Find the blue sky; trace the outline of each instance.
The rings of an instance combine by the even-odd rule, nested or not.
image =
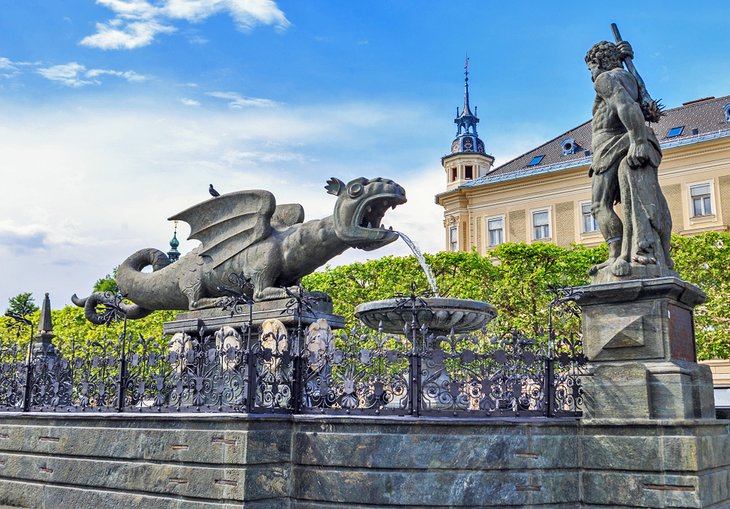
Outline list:
[[[610,23],[615,21],[635,49],[637,66],[652,94],[670,108],[700,97],[730,95],[730,57],[727,26],[730,10],[728,2],[611,2],[611,9],[554,2],[355,1],[185,0],[5,0],[0,18],[0,169],[5,183],[0,212],[0,304],[21,291],[50,292],[55,306],[66,304],[71,293],[86,294],[94,281],[140,247],[166,248],[173,229],[165,218],[205,198],[211,181],[222,192],[251,188],[271,189],[280,201],[301,201],[310,219],[330,214],[333,201],[322,189],[327,177],[385,176],[399,181],[408,191],[409,203],[388,214],[384,222],[409,234],[427,252],[443,248],[442,212],[432,198],[446,186],[440,163],[454,135],[453,116],[462,102],[464,58],[470,56],[471,105],[478,105],[479,133],[498,165],[588,119],[594,93],[582,58],[592,43],[611,38]],[[406,251],[404,244],[373,252],[352,251],[332,261],[342,263]],[[197,244],[184,241],[188,227],[180,225],[183,252]]]

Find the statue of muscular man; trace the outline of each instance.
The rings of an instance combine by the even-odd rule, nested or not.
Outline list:
[[[604,41],[593,46],[585,58],[593,79],[596,96],[593,107],[592,130],[592,142],[593,160],[589,174],[592,178],[592,212],[609,249],[608,261],[591,268],[591,276],[609,270],[606,280],[627,277],[640,277],[645,271],[638,270],[632,275],[632,266],[658,265],[655,275],[668,275],[674,265],[670,256],[671,219],[668,207],[658,182],[657,170],[662,156],[659,143],[654,132],[646,123],[640,100],[640,87],[635,77],[623,67],[623,59],[633,58],[632,47],[626,42],[613,43]],[[615,213],[614,204],[621,202],[623,220]]]

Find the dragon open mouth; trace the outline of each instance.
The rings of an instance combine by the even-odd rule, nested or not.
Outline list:
[[[357,212],[356,217],[356,221],[354,229],[358,240],[353,247],[369,250],[375,249],[393,241],[397,238],[397,232],[393,231],[392,226],[388,227],[382,224],[383,218],[388,210],[406,202],[405,196],[401,194],[393,194],[389,193],[375,196],[362,203]]]
[[[382,219],[389,208],[393,209],[397,206],[405,202],[405,197],[397,195],[391,195],[387,196],[382,196],[374,197],[362,205],[360,212],[360,216],[359,227],[365,229],[386,229],[382,223]],[[388,228],[392,230],[392,226]]]

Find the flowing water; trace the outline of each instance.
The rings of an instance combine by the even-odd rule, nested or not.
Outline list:
[[[436,284],[436,280],[431,268],[415,243],[405,234],[401,232],[397,232],[400,237],[408,246],[416,257],[424,272],[429,285],[435,297],[439,296]]]

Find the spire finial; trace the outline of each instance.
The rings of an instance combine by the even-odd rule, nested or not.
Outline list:
[[[469,59],[468,54],[466,54],[464,69],[465,79],[464,105],[462,115],[466,114],[471,115],[469,103],[468,75],[468,71]]]

